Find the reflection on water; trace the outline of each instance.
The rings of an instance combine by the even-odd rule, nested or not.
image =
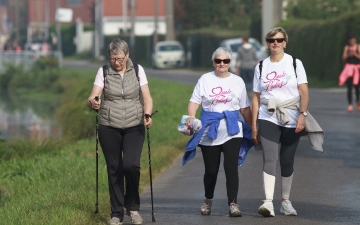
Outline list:
[[[0,129],[1,133],[0,137],[7,140],[14,138],[19,138],[29,140],[33,140],[42,141],[50,137],[61,138],[61,129],[56,124],[52,118],[41,118],[35,114],[32,108],[28,107],[24,110],[14,110],[14,112],[7,112],[5,104],[0,104]]]

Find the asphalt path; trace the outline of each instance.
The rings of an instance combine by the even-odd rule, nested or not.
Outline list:
[[[213,202],[212,212],[210,216],[201,216],[200,207],[204,198],[203,178],[204,168],[201,153],[198,149],[196,157],[182,167],[180,155],[176,160],[174,165],[153,181],[153,201],[156,223],[152,222],[152,212],[150,190],[141,195],[141,213],[144,220],[143,224],[248,224],[277,224],[312,225],[329,224],[333,225],[350,224],[360,224],[360,111],[356,110],[350,113],[346,111],[346,94],[344,88],[324,89],[314,89],[309,83],[310,91],[310,102],[309,111],[318,122],[325,132],[324,149],[323,153],[311,149],[306,136],[300,139],[296,155],[293,185],[290,198],[294,207],[298,211],[298,216],[284,216],[279,213],[281,194],[280,171],[278,167],[274,199],[275,217],[271,218],[264,218],[256,212],[264,199],[264,193],[262,183],[262,152],[251,149],[244,164],[239,169],[239,181],[238,204],[244,216],[236,218],[229,218],[228,211],[224,172],[221,164]],[[145,68],[147,76],[176,81],[195,85],[197,80],[202,72],[192,72],[186,69],[174,70],[155,70]],[[131,224],[129,218],[125,217],[124,224]],[[65,61],[64,66],[77,67],[72,62],[70,66]],[[100,66],[91,65],[96,69]]]

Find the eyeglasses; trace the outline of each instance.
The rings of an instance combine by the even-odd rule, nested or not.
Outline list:
[[[217,64],[221,64],[222,61],[224,64],[229,64],[231,60],[229,59],[214,59],[214,62]]]
[[[275,43],[273,42],[277,41],[277,43],[281,43],[286,40],[284,39],[286,38],[277,38],[273,39],[271,38],[267,38],[266,41],[270,43]]]
[[[123,62],[125,58],[125,57],[121,58],[110,58],[110,61],[113,63],[117,62],[115,61],[119,62]]]

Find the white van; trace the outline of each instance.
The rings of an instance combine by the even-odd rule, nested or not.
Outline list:
[[[234,38],[232,39],[228,39],[221,41],[220,46],[220,47],[224,47],[231,50],[232,58],[231,64],[229,70],[230,72],[234,73],[235,71],[236,62],[237,58],[237,52],[238,48],[242,45],[242,38]],[[253,38],[249,38],[249,43],[252,44],[252,45],[256,51],[256,54],[259,61],[265,59],[268,55],[267,50],[266,52],[267,47],[266,46],[262,46],[259,41]]]

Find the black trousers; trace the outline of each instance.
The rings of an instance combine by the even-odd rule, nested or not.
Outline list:
[[[352,90],[354,86],[355,92],[355,94],[356,102],[359,103],[359,99],[360,93],[359,88],[360,84],[356,85],[353,85],[353,78],[351,77],[346,80],[347,90],[347,98],[349,106],[351,103],[352,105],[352,94],[353,96]]]
[[[221,145],[213,146],[208,146],[198,145],[201,149],[203,157],[205,168],[204,181],[205,197],[208,199],[212,199],[214,196],[214,192],[218,174],[220,163],[221,155],[222,151],[224,156],[223,164],[225,172],[226,178],[226,186],[227,190],[228,204],[237,202],[237,197],[239,184],[238,169],[238,158],[242,141],[242,138],[233,138]]]
[[[140,204],[139,192],[140,168],[140,158],[145,135],[145,127],[142,125],[124,129],[119,129],[107,126],[99,125],[99,139],[102,150],[104,154],[107,166],[109,191],[111,207],[111,217],[118,217],[122,222],[124,211],[124,206],[127,210],[134,211],[138,211]],[[124,194],[124,179],[125,177],[126,189],[125,196]]]

